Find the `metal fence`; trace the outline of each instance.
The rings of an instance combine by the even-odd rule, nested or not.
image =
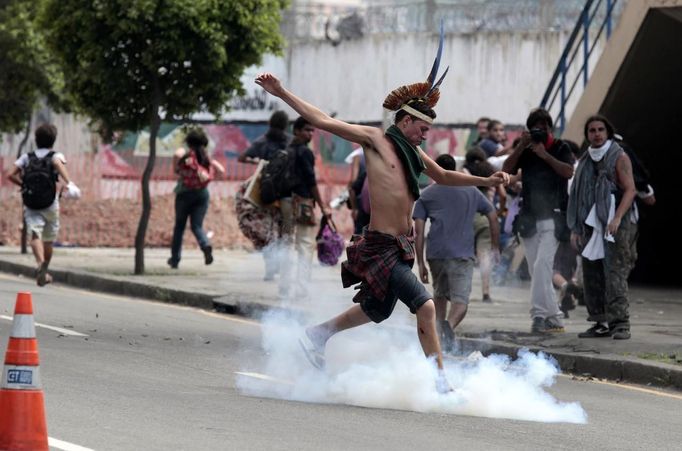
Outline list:
[[[77,201],[61,198],[59,245],[122,247],[132,247],[141,209],[141,177],[142,167],[135,168],[135,175],[112,175],[105,161],[108,157],[107,148],[95,153],[65,152],[68,173],[82,190],[82,198]],[[234,196],[242,184],[256,170],[254,165],[238,163],[236,159],[222,161],[226,168],[226,174],[218,177],[209,186],[211,202],[204,226],[211,233],[214,247],[249,247],[249,243],[239,232],[234,207]],[[177,183],[169,158],[159,158],[150,183],[153,207],[146,242],[148,246],[165,247],[170,243],[174,218],[174,189]],[[14,157],[0,156],[0,244],[15,245],[21,243],[22,205],[19,188],[7,180],[7,174],[13,167]],[[320,165],[317,170],[322,196],[331,199],[342,191],[349,176],[348,167]],[[343,230],[350,230],[348,219],[340,217],[337,222]],[[187,231],[185,242],[190,246],[194,246],[194,240]],[[146,161],[139,159],[140,166]]]
[[[359,38],[365,35],[437,32],[439,22],[443,20],[446,32],[465,34],[487,32],[531,31],[571,31],[586,0],[368,0],[355,5],[333,5],[322,3],[293,1],[290,9],[285,12],[282,24],[283,34],[291,41],[330,40],[339,42]],[[620,6],[615,12],[620,12]]]

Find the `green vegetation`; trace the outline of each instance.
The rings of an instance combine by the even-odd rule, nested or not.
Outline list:
[[[0,132],[18,133],[26,129],[30,129],[30,120],[37,105],[44,100],[53,108],[59,110],[69,109],[65,99],[63,91],[63,77],[54,59],[46,48],[43,35],[35,20],[42,2],[34,0],[0,0]]]
[[[151,210],[149,182],[156,158],[156,141],[161,120],[184,120],[194,112],[203,111],[219,114],[231,97],[244,92],[239,79],[247,67],[260,63],[263,53],[280,53],[284,42],[279,31],[281,10],[287,5],[285,0],[45,0],[40,22],[50,49],[57,58],[64,74],[65,88],[73,97],[79,109],[98,123],[105,137],[116,130],[138,131],[148,127],[150,131],[150,148],[148,160],[142,178],[142,209],[135,240],[135,274],[144,274],[144,243]]]
[[[642,359],[651,360],[663,363],[671,364],[682,365],[682,355],[675,354],[653,353],[641,353],[636,356]]]

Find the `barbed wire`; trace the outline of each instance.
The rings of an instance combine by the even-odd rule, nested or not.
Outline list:
[[[294,4],[283,14],[282,31],[289,41],[307,41],[330,40],[337,42],[360,38],[366,35],[437,32],[439,21],[443,20],[446,33],[467,34],[487,32],[550,31],[571,31],[584,5],[584,0],[378,0],[367,0],[358,6],[336,5],[311,2]],[[626,1],[619,1],[613,13],[618,17]]]

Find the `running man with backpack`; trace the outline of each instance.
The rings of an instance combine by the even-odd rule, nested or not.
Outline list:
[[[15,162],[15,166],[9,176],[10,180],[21,187],[26,227],[26,233],[30,233],[30,244],[37,264],[36,279],[38,285],[43,286],[51,282],[52,278],[48,272],[48,267],[53,254],[53,242],[56,238],[59,230],[59,176],[66,185],[66,197],[79,198],[81,194],[80,190],[71,180],[65,167],[66,161],[64,154],[52,150],[57,134],[57,128],[51,124],[42,124],[35,131],[35,141],[37,150],[20,156]]]

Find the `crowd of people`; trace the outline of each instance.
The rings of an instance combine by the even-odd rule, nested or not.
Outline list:
[[[497,166],[512,175],[511,184],[488,197],[496,205],[500,218],[501,238],[499,252],[503,255],[493,270],[496,282],[502,284],[510,278],[510,262],[519,251],[524,255],[530,282],[530,303],[531,333],[560,333],[565,331],[563,321],[578,304],[586,306],[592,326],[579,334],[579,338],[602,338],[627,339],[631,337],[628,311],[627,280],[636,260],[637,225],[642,206],[652,206],[655,202],[654,192],[649,182],[649,174],[633,151],[603,115],[590,116],[584,124],[584,145],[582,149],[577,143],[555,137],[552,117],[545,109],[537,108],[530,112],[522,135],[510,143],[506,141],[501,122],[483,117],[476,122],[477,137],[466,155],[464,170],[470,170],[474,161],[485,175]],[[487,286],[485,279],[489,270],[486,259],[477,254],[485,298]]]
[[[243,184],[236,201],[240,228],[264,254],[266,282],[278,278],[280,300],[297,301],[311,296],[308,288],[318,225],[315,209],[330,223],[332,211],[319,192],[315,171],[315,155],[308,146],[317,126],[361,146],[346,159],[351,166],[348,201],[355,232],[341,270],[344,287],[359,284],[353,307],[326,322],[306,328],[299,341],[311,364],[323,369],[325,344],[336,333],[370,322],[380,323],[389,317],[400,299],[417,317],[417,334],[425,355],[433,357],[440,371],[436,384],[439,391],[451,390],[442,371],[442,350],[453,350],[457,328],[468,312],[475,264],[480,270],[483,302],[492,302],[490,282],[504,283],[519,250],[524,253],[530,282],[530,331],[541,334],[564,332],[563,320],[577,304],[585,304],[591,326],[577,335],[581,338],[631,338],[627,279],[635,264],[640,209],[656,202],[646,169],[606,117],[596,114],[584,121],[584,147],[555,136],[552,116],[543,108],[532,109],[526,120],[526,129],[511,144],[506,138],[503,123],[482,117],[475,126],[478,134],[459,169],[454,157],[445,153],[433,160],[420,148],[436,115],[433,109],[438,99],[428,82],[399,88],[387,96],[384,107],[395,112],[394,123],[386,131],[336,120],[284,88],[276,77],[264,73],[255,81],[271,94],[280,98],[300,114],[288,135],[289,118],[282,110],[271,115],[268,131],[238,158],[243,162],[257,164],[256,174]],[[8,178],[22,187],[26,228],[37,263],[36,282],[40,287],[52,281],[48,269],[59,224],[59,196],[80,197],[80,191],[69,177],[63,154],[52,150],[58,130],[45,123],[35,130],[36,150],[19,158]],[[187,132],[186,147],[178,149],[172,160],[177,177],[175,219],[169,266],[178,269],[187,219],[208,264],[213,262],[212,246],[201,225],[209,205],[208,183],[225,169],[207,154],[207,136],[199,128]],[[421,172],[435,183],[427,187],[418,185]],[[423,286],[432,280],[433,296]],[[418,276],[411,269],[416,259]]]
[[[530,282],[531,331],[537,333],[564,332],[563,320],[577,304],[586,306],[592,326],[580,337],[630,338],[626,281],[637,257],[638,224],[641,208],[655,204],[655,195],[646,170],[632,148],[626,144],[605,116],[593,115],[584,125],[585,149],[573,142],[555,137],[552,117],[541,108],[530,111],[522,136],[508,143],[502,122],[481,117],[476,123],[476,135],[459,169],[453,156],[441,155],[433,162],[439,168],[473,176],[478,181],[494,177],[498,168],[511,175],[508,184],[482,184],[477,188],[435,186],[410,188],[416,201],[412,213],[420,280],[427,283],[431,272],[438,329],[447,347],[451,346],[455,328],[464,319],[471,292],[474,263],[480,269],[482,302],[492,302],[490,287],[514,277],[510,263],[524,253]],[[271,116],[269,130],[239,157],[240,161],[257,164],[274,158],[279,151],[288,154],[290,186],[273,204],[257,208],[269,218],[253,221],[254,215],[240,212],[240,225],[257,238],[252,241],[263,250],[266,281],[278,278],[281,299],[307,298],[318,223],[313,212],[317,205],[325,218],[332,215],[317,186],[314,154],[308,146],[316,127],[302,115],[293,122],[293,137],[287,133],[289,122],[287,114],[279,110]],[[42,286],[52,281],[48,269],[52,254],[52,243],[59,229],[59,198],[62,192],[76,198],[81,192],[69,178],[63,154],[52,150],[57,131],[53,125],[43,124],[35,130],[36,150],[19,158],[8,178],[23,188],[27,229],[37,263],[36,280]],[[213,261],[212,247],[202,225],[209,203],[208,183],[225,169],[206,152],[207,137],[199,128],[188,131],[185,148],[177,149],[172,164],[178,177],[175,206],[176,218],[168,263],[173,269],[179,266],[183,235],[187,219],[208,264]],[[347,204],[354,222],[354,235],[359,236],[372,227],[372,197],[367,148],[359,147],[346,160],[351,166]],[[43,203],[29,187],[46,172],[48,183],[34,191],[45,190]]]

